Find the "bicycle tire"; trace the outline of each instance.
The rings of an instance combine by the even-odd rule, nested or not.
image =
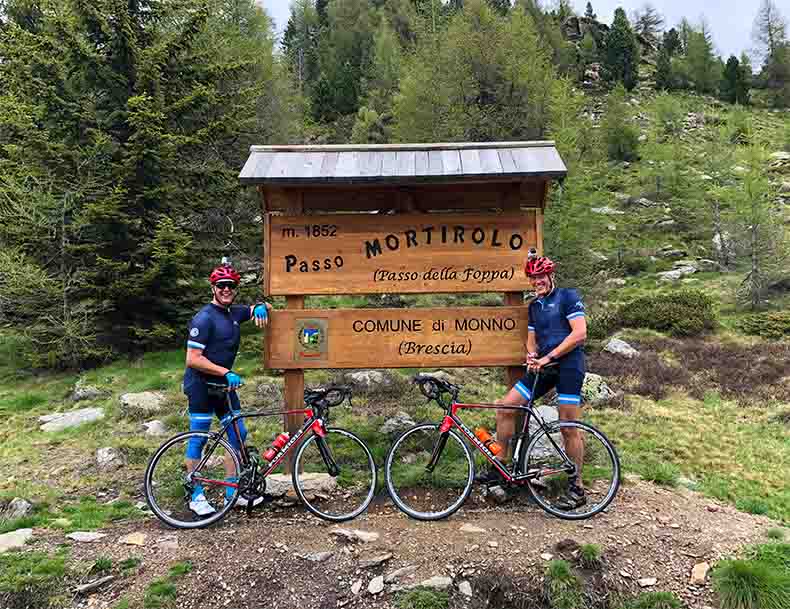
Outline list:
[[[522,450],[519,460],[519,472],[527,472],[538,464],[553,460],[558,464],[564,459],[551,442],[546,439],[547,433],[552,434],[561,433],[562,429],[575,428],[584,433],[584,461],[582,465],[582,478],[588,491],[587,495],[592,499],[602,494],[602,498],[589,507],[581,506],[573,510],[561,509],[556,502],[558,493],[562,490],[561,485],[565,484],[567,489],[567,475],[562,479],[560,474],[548,482],[557,482],[554,488],[544,480],[542,485],[527,484],[528,490],[532,498],[543,510],[552,515],[565,520],[581,520],[589,518],[606,509],[616,496],[621,481],[619,456],[614,446],[602,432],[591,425],[578,421],[556,421],[535,433],[526,449]],[[612,471],[603,493],[599,489],[601,481],[609,477],[607,467]],[[554,441],[558,444],[563,440],[559,439]],[[600,447],[592,442],[594,438]]]
[[[429,448],[432,452],[440,436],[438,424],[420,424],[407,430],[396,439],[388,451],[385,462],[385,479],[389,495],[398,508],[407,515],[418,520],[433,521],[444,519],[456,512],[468,498],[474,482],[474,461],[469,447],[460,435],[454,430],[449,430],[446,436],[448,443],[452,437],[455,446],[466,460],[466,479],[462,479],[464,468],[461,466],[456,477],[459,484],[463,483],[462,492],[445,509],[424,511],[409,505],[408,496],[403,497],[408,488],[399,489],[400,483],[394,479],[402,476],[393,474],[393,463],[400,461],[411,466],[414,462],[409,455],[398,456],[399,447],[404,446],[410,437],[420,432],[426,432],[431,435],[426,437],[434,441],[429,447],[427,442],[417,439],[417,445]],[[425,496],[434,502],[435,493],[437,488],[449,488],[445,485],[432,485],[433,480],[427,480]],[[447,457],[447,445],[444,445],[443,457]],[[437,472],[435,470],[429,474],[430,478]]]
[[[293,488],[301,501],[310,512],[323,519],[332,522],[343,522],[356,518],[368,508],[375,494],[377,479],[377,472],[374,458],[366,443],[350,431],[339,428],[327,428],[324,438],[313,434],[301,443],[295,456],[292,477]],[[333,487],[325,491],[309,492],[305,489],[306,474],[312,473],[308,469],[320,470],[324,462],[317,457],[321,453],[318,444],[323,441],[328,445],[336,461],[340,456],[345,455],[345,467],[341,464],[341,469],[337,474],[327,473],[335,479]],[[349,512],[333,513],[328,509],[330,501],[333,498],[342,505],[358,503]],[[366,464],[359,464],[359,476],[354,476],[355,466],[362,461],[360,454],[349,456],[349,446],[354,446],[361,450],[365,457]],[[349,489],[354,482],[358,483],[363,494],[361,503],[357,502]],[[310,464],[304,463],[308,458],[312,459]],[[342,442],[338,436],[345,438],[346,442]],[[365,479],[366,471],[369,478]]]
[[[238,499],[239,493],[237,489],[232,498],[213,514],[205,518],[190,520],[174,517],[171,506],[160,505],[155,493],[157,466],[161,463],[169,470],[163,473],[163,477],[169,477],[173,480],[181,479],[182,486],[186,474],[184,466],[184,453],[182,448],[191,437],[199,437],[206,438],[205,446],[211,446],[217,438],[217,434],[212,432],[189,431],[178,434],[164,442],[151,457],[147,466],[144,476],[144,491],[147,502],[154,515],[167,525],[179,529],[190,529],[203,528],[213,524],[224,518],[233,507]],[[241,466],[237,453],[225,439],[221,438],[206,460],[212,459],[214,451],[221,447],[226,453],[231,455],[237,472],[241,472]],[[174,459],[165,461],[164,458],[172,448],[179,447]],[[181,468],[178,472],[169,472],[176,464]],[[178,512],[185,515],[189,513],[188,509]],[[187,500],[186,493],[183,498],[185,504]]]

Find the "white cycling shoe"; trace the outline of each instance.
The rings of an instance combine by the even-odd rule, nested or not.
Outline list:
[[[246,508],[249,504],[249,500],[243,496],[239,496],[236,502],[234,507],[239,508]],[[264,497],[256,497],[252,503],[253,507],[260,505],[264,501]],[[226,500],[227,503],[227,497]]]
[[[205,517],[215,513],[216,509],[210,504],[203,493],[200,493],[192,497],[189,503],[189,509],[200,517]]]

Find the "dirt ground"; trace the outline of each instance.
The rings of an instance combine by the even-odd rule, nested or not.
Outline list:
[[[189,559],[194,569],[177,581],[179,609],[211,607],[327,609],[341,607],[393,607],[398,586],[408,586],[435,576],[451,577],[450,607],[486,606],[480,599],[486,578],[511,575],[517,578],[530,575],[539,581],[547,560],[565,557],[573,562],[573,543],[597,543],[603,551],[603,563],[596,577],[614,589],[636,594],[643,590],[673,590],[689,607],[702,609],[718,606],[708,580],[702,586],[689,583],[693,566],[731,555],[746,544],[765,541],[765,529],[777,525],[765,517],[746,514],[685,489],[671,490],[630,479],[606,512],[588,521],[568,522],[551,517],[518,497],[500,507],[487,504],[476,491],[461,511],[444,522],[423,523],[406,518],[384,497],[375,503],[368,514],[344,525],[333,525],[315,518],[300,507],[260,509],[249,518],[240,511],[214,527],[196,531],[174,531],[153,518],[120,524],[102,531],[108,535],[95,543],[76,542],[50,531],[37,531],[34,549],[51,548],[64,543],[71,547],[71,558],[91,563],[98,557],[110,557],[114,564],[131,556],[141,559],[140,567],[89,594],[74,594],[74,607],[111,608],[123,598],[139,602],[153,579],[166,575],[171,564]],[[378,533],[378,540],[348,543],[331,532],[338,527]],[[376,595],[368,591],[372,578],[412,565],[414,571],[392,579]],[[142,545],[129,545],[118,540],[129,533],[143,533]],[[459,586],[469,580],[473,597],[463,594]],[[364,560],[384,556],[383,563],[369,567]],[[653,577],[656,583],[638,582]],[[81,584],[97,578],[86,576]]]

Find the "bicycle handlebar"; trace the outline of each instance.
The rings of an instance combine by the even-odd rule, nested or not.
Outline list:
[[[304,400],[307,405],[311,406],[321,401],[325,402],[326,406],[332,407],[340,405],[347,399],[351,405],[352,391],[350,387],[345,385],[331,385],[325,388],[311,389],[305,389],[304,394]]]

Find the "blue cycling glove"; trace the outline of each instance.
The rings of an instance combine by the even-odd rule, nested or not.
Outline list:
[[[253,315],[256,319],[267,320],[268,318],[268,307],[264,304],[259,304],[254,307],[253,311]]]
[[[231,371],[229,371],[224,375],[228,383],[228,389],[234,390],[238,388],[242,383],[242,378],[237,374]]]

